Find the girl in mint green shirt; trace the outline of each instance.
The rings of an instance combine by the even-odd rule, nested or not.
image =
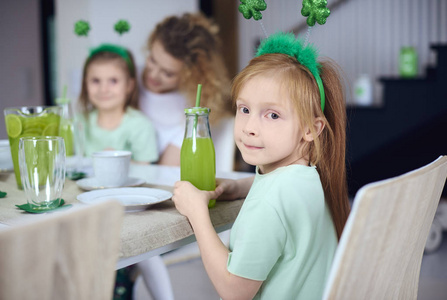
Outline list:
[[[85,156],[89,156],[96,151],[111,149],[118,150],[131,150],[133,161],[144,163],[156,162],[158,158],[156,135],[155,130],[151,122],[143,113],[138,110],[138,88],[136,82],[136,74],[135,65],[131,53],[123,47],[108,44],[104,44],[93,49],[84,66],[81,96],[80,101],[84,112],[80,119],[83,132]]]
[[[334,64],[317,62],[315,50],[295,39],[294,34],[279,34],[269,37],[261,43],[257,55],[242,72],[235,77],[232,88],[232,98],[236,108],[234,136],[236,144],[246,162],[256,166],[256,176],[237,181],[231,180],[219,181],[215,191],[200,191],[188,182],[177,182],[174,188],[173,200],[179,212],[189,219],[197,239],[205,268],[219,295],[224,299],[321,299],[340,235],[349,213],[345,169],[345,135],[346,117],[342,85]],[[245,201],[231,231],[229,249],[222,243],[215,232],[209,216],[207,205],[209,199],[230,200],[245,197]]]

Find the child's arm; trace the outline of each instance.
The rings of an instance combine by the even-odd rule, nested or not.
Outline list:
[[[260,288],[262,281],[257,281],[248,279],[231,274],[227,269],[227,263],[229,251],[221,241],[215,231],[210,219],[208,207],[208,201],[221,195],[226,188],[221,185],[214,191],[201,191],[194,187],[190,182],[180,181],[175,184],[174,190],[174,194],[172,198],[179,212],[187,217],[194,231],[200,250],[203,263],[208,274],[219,295],[224,299],[252,299]],[[236,184],[236,180],[228,183]],[[238,186],[232,186],[234,189]]]
[[[242,199],[246,197],[253,183],[254,176],[250,177],[244,178],[238,180],[226,179],[217,179],[217,184],[216,193],[218,193],[218,200],[233,200]]]

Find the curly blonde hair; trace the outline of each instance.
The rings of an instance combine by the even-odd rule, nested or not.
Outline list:
[[[162,45],[166,52],[175,58],[183,62],[183,67],[180,73],[179,91],[187,97],[187,106],[195,106],[195,101],[197,90],[197,86],[200,82],[202,86],[201,106],[211,108],[210,123],[217,124],[223,117],[232,115],[232,107],[230,99],[230,81],[226,67],[224,63],[221,51],[221,42],[218,36],[219,27],[201,14],[193,14],[187,13],[180,16],[171,16],[166,18],[158,24],[148,39],[148,49],[151,49],[155,41],[159,41]],[[142,74],[144,83],[147,70],[144,70]]]

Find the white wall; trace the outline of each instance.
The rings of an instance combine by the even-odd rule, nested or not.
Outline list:
[[[197,0],[129,0],[125,1],[119,0],[79,0],[73,1],[55,0],[56,31],[57,73],[57,84],[59,93],[64,84],[68,84],[68,94],[70,98],[77,99],[80,91],[82,67],[90,49],[104,43],[114,43],[128,47],[132,52],[138,66],[143,66],[145,59],[145,47],[149,34],[158,22],[168,15],[179,14],[186,12],[197,12],[199,7]],[[74,24],[81,19],[88,21],[91,27],[88,37],[78,37],[74,32]],[[121,19],[125,19],[130,23],[131,27],[130,31],[120,36],[114,31],[114,24]]]
[[[40,105],[44,103],[43,96],[42,63],[40,33],[40,21],[38,1],[32,0],[11,1],[0,1],[0,34],[1,38],[0,47],[0,115],[0,139],[7,139],[3,111],[5,107],[27,106]]]
[[[425,76],[427,65],[436,64],[436,54],[428,48],[434,43],[447,43],[447,0],[348,0],[343,4],[333,10],[325,25],[321,26],[317,24],[312,28],[309,41],[318,47],[321,55],[334,59],[342,68],[351,86],[360,75],[365,73],[374,79],[374,100],[377,105],[381,103],[382,84],[377,80],[381,77],[399,77],[398,59],[401,46],[414,46],[418,53],[419,77]],[[307,19],[301,15],[301,0],[266,0],[267,10],[263,12],[262,23],[269,35],[278,31],[288,31]],[[261,23],[252,19],[247,20],[239,13],[239,20],[240,70],[244,67],[253,56],[255,39],[264,38]],[[305,32],[293,32],[297,35],[305,35]],[[329,5],[336,0],[328,0]],[[352,103],[352,99],[348,98],[348,103]]]

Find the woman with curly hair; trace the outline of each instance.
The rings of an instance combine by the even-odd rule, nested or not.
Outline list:
[[[166,18],[158,24],[148,39],[148,48],[150,52],[147,58],[146,65],[142,75],[143,88],[141,92],[140,103],[141,110],[151,119],[157,131],[158,138],[159,164],[180,166],[180,150],[184,135],[185,117],[184,112],[185,108],[194,106],[198,83],[202,84],[201,106],[211,108],[210,120],[212,135],[214,140],[213,129],[218,128],[221,120],[232,115],[232,110],[229,93],[230,89],[230,82],[221,52],[221,42],[218,36],[218,26],[202,15],[186,13],[180,16],[171,16]]]

